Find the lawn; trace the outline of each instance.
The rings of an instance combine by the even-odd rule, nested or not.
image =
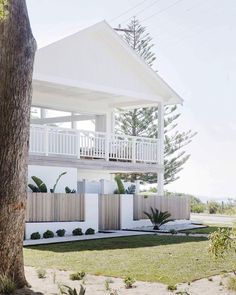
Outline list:
[[[208,246],[209,242],[204,238],[185,237],[175,236],[166,236],[148,235],[144,236],[129,237],[77,242],[61,244],[37,246],[24,249],[25,261],[25,265],[40,268],[54,268],[62,270],[69,270],[76,271],[83,270],[88,273],[98,275],[104,275],[118,277],[123,277],[129,274],[139,280],[154,282],[160,282],[168,284],[174,284],[182,282],[189,282],[198,279],[233,270],[236,256],[223,261],[214,261],[208,254]]]

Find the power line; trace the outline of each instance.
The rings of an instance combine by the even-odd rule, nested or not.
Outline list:
[[[119,18],[133,10],[147,1],[149,0],[144,0],[140,2],[134,6],[125,11],[119,15],[111,19],[110,22],[115,21],[113,20],[119,19]]]
[[[151,15],[145,18],[140,20],[140,22],[146,21],[147,20],[166,11],[170,9],[178,4],[183,1],[185,0],[178,0],[176,1],[172,4],[165,8],[159,11],[158,12]]]
[[[198,2],[193,4],[196,4],[184,10],[183,13],[187,13],[187,14],[192,11],[192,10],[200,7],[204,5],[205,7],[205,4],[209,1],[211,0],[198,0]],[[149,23],[145,23],[145,25],[150,25],[153,23],[151,22],[147,22]],[[160,20],[160,18],[157,19]],[[155,21],[157,20],[156,18]],[[165,23],[167,23],[166,21]],[[175,19],[176,21],[176,18]],[[183,22],[182,23],[183,25]]]
[[[156,0],[149,5],[145,7],[136,13],[135,12],[135,16],[139,15],[140,14],[147,9],[153,6],[162,0]],[[132,18],[130,17],[125,20],[121,22],[121,24],[125,23]]]
[[[193,38],[194,36],[199,34],[205,30],[205,28],[201,29],[203,30],[198,30],[198,31],[192,34],[184,36],[183,38],[179,38],[179,39],[173,42],[169,42],[169,44],[172,44],[174,46],[178,45],[182,43],[182,41],[184,41],[188,39]],[[190,7],[183,12],[188,13],[193,9],[195,10],[200,7],[205,6],[206,2],[210,1],[208,0],[199,0],[198,4]],[[177,28],[181,28],[183,29],[179,32],[176,32],[181,35],[186,31],[183,28],[183,22],[181,25],[175,26],[175,30]],[[164,33],[160,32],[160,33],[152,35],[153,38],[161,38]],[[168,42],[168,37],[167,40]]]

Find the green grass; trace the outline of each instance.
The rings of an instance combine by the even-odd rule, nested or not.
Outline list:
[[[62,270],[80,271],[82,270],[90,274],[111,276],[123,278],[127,276],[131,276],[138,280],[154,282],[160,282],[173,285],[182,282],[188,282],[205,277],[211,276],[225,271],[229,272],[234,268],[236,256],[222,261],[214,261],[208,254],[208,247],[209,241],[204,238],[173,236],[165,236],[148,235],[144,236],[140,236],[76,242],[63,244],[36,246],[24,249],[25,261],[25,265],[40,268],[54,268]]]
[[[229,227],[219,226],[209,226],[205,228],[201,228],[188,230],[179,231],[183,233],[196,234],[210,234],[216,231],[220,228],[225,228],[225,229]]]

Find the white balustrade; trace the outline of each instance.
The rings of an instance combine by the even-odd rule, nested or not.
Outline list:
[[[103,132],[97,132],[81,130],[67,129],[63,128],[37,125],[31,125],[30,134],[30,153],[40,155],[59,155],[80,158],[93,158],[110,160],[150,163],[157,163],[158,161],[159,141],[156,139],[113,134],[109,135]]]

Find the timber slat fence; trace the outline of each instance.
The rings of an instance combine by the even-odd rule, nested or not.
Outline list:
[[[190,198],[186,196],[168,196],[146,195],[148,196],[140,195],[135,195],[134,198],[134,217],[133,215],[134,220],[147,219],[147,217],[143,212],[143,211],[150,212],[151,207],[159,209],[161,211],[168,211],[171,215],[171,219],[190,219]]]
[[[48,222],[71,221],[84,221],[84,194],[75,194],[53,193],[28,193],[27,205],[26,222]]]
[[[119,230],[120,228],[120,195],[100,195],[99,198],[99,230]]]

